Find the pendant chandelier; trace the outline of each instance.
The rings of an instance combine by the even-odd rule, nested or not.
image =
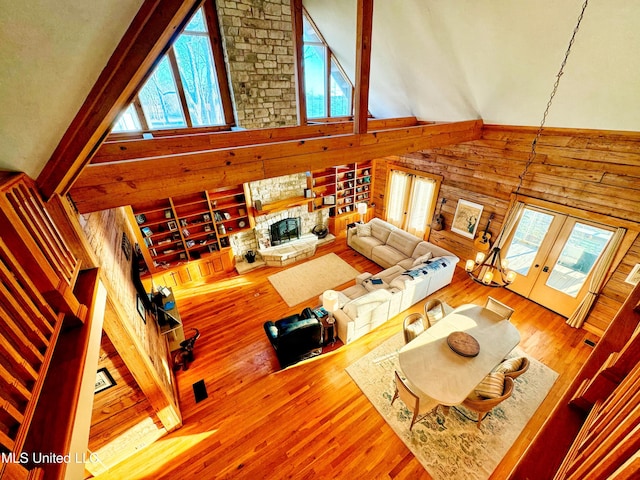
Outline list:
[[[501,259],[501,243],[502,233],[487,256],[483,251],[477,252],[475,259],[466,260],[465,268],[470,278],[479,283],[491,287],[504,287],[512,283],[517,278],[517,272],[508,269],[508,259]],[[536,156],[536,146],[542,133],[550,107],[557,91],[559,83],[586,9],[589,0],[585,0],[566,52],[558,73],[540,125],[532,142],[529,155],[523,171],[519,176],[519,181],[514,194],[518,194],[529,168]]]

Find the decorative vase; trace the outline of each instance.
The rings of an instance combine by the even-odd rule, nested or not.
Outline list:
[[[248,263],[254,263],[256,256],[256,252],[252,250],[250,250],[245,253],[245,257]]]

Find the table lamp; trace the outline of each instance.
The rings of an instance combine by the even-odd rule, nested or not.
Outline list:
[[[364,216],[366,215],[367,211],[367,204],[365,203],[359,203],[356,205],[357,211],[360,215],[360,223],[364,223]]]
[[[326,290],[322,295],[322,305],[325,310],[329,313],[328,323],[333,323],[334,321],[333,313],[339,309],[339,299],[338,292],[331,290]]]

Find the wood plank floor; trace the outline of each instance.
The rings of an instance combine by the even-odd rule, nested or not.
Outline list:
[[[293,308],[288,308],[266,278],[281,269],[265,267],[221,281],[201,284],[175,292],[185,328],[198,327],[202,335],[196,345],[195,360],[190,369],[176,374],[185,425],[98,478],[103,479],[256,479],[359,478],[429,479],[428,474],[351,380],[345,368],[401,329],[403,313],[356,342],[280,372],[275,355],[263,331],[263,321],[280,318],[315,304],[313,300]],[[504,289],[488,289],[469,280],[463,270],[458,268],[452,284],[434,294],[453,306],[468,303],[483,304],[489,294],[516,308],[512,320],[521,333],[523,349],[561,374],[542,406],[492,476],[495,480],[506,478],[552,407],[591,351],[584,339],[596,339],[586,332],[568,327],[563,318]],[[348,248],[342,239],[318,248],[316,257],[333,251],[360,271],[379,272],[381,268]],[[192,384],[202,379],[206,382],[209,397],[197,405],[194,400]],[[423,301],[410,309],[421,312]]]

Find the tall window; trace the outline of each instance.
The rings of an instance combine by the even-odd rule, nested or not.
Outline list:
[[[389,176],[389,184],[386,197],[387,201],[386,209],[388,222],[421,238],[425,236],[429,219],[433,216],[439,188],[440,181],[439,177],[412,171],[391,169]]]
[[[352,114],[352,99],[353,87],[317,29],[305,11],[303,17],[303,52],[305,93],[308,118],[315,118],[349,116]]]
[[[166,54],[158,63],[154,71],[138,92],[131,105],[121,114],[111,132],[124,132],[225,125],[225,118],[212,47],[211,37],[207,27],[204,6],[201,6]]]

